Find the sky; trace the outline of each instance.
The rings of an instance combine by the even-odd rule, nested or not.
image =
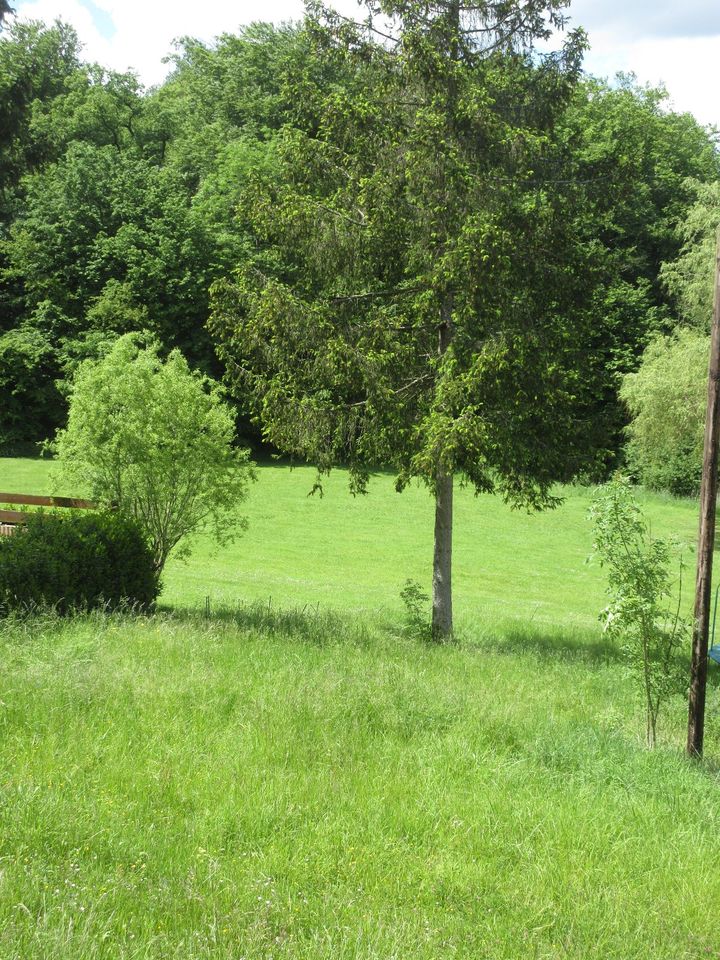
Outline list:
[[[666,84],[674,109],[692,112],[701,123],[720,126],[720,0],[574,0],[568,11],[574,25],[582,25],[589,34],[591,49],[585,61],[586,70],[596,76],[612,78],[617,72],[634,72],[641,83]],[[278,21],[300,19],[304,7],[301,0],[118,0],[14,0],[18,17],[51,21],[59,17],[74,25],[85,47],[86,58],[116,70],[134,69],[147,86],[161,82],[169,67],[161,61],[173,50],[174,39],[188,35],[210,42],[222,32],[236,32],[241,25],[257,20]],[[345,14],[356,15],[359,8],[355,0],[336,0],[332,5]]]

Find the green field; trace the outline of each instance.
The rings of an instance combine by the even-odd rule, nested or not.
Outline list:
[[[643,716],[617,652],[605,643],[596,621],[603,599],[602,571],[583,562],[590,550],[586,491],[569,490],[563,507],[541,517],[512,513],[492,498],[459,495],[456,531],[456,594],[461,642],[434,648],[404,635],[399,590],[407,576],[428,584],[432,504],[422,488],[395,495],[389,476],[376,477],[366,498],[351,500],[338,473],[321,499],[307,497],[312,471],[265,465],[247,506],[251,528],[233,547],[213,553],[202,542],[189,565],[169,568],[161,614],[145,618],[91,615],[62,623],[50,617],[8,622],[0,629],[0,957],[129,960],[404,958],[663,960],[720,957],[720,934],[713,907],[720,894],[719,689],[713,672],[709,694],[708,761],[701,768],[682,759],[685,705],[678,695],[661,720],[661,747],[652,754],[643,749]],[[692,542],[697,517],[693,503],[646,497],[654,529]],[[46,492],[45,462],[1,460],[0,489]],[[211,617],[201,612],[210,595]]]
[[[324,484],[324,496],[308,496],[317,475],[311,468],[262,465],[245,509],[250,521],[249,530],[233,546],[220,550],[200,538],[190,563],[169,562],[161,603],[175,609],[201,609],[209,595],[212,608],[231,607],[258,600],[286,608],[320,607],[397,620],[402,608],[399,593],[406,579],[413,578],[429,589],[431,575],[433,503],[425,487],[414,486],[397,495],[390,474],[373,477],[367,495],[354,498],[348,494],[346,473],[337,470]],[[567,487],[563,506],[553,511],[535,514],[509,510],[497,497],[473,495],[469,488],[457,491],[454,540],[454,588],[457,619],[461,632],[507,619],[595,630],[599,610],[605,605],[603,576],[598,566],[585,563],[591,552],[591,531],[587,516],[591,490]],[[697,507],[691,502],[649,495],[645,500],[654,531],[692,545],[697,535]],[[45,494],[50,488],[50,461],[0,459],[0,489]],[[79,496],[84,491],[60,490],[56,492]]]

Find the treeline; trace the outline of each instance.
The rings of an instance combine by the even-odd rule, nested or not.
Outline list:
[[[295,130],[311,141],[327,123],[328,103],[346,109],[357,79],[357,60],[317,54],[311,32],[303,26],[252,25],[236,36],[223,35],[211,47],[189,38],[181,42],[168,79],[158,88],[144,90],[134,75],[114,73],[83,61],[76,33],[65,24],[13,23],[0,39],[0,445],[45,439],[65,420],[65,385],[82,359],[102,356],[117,336],[133,330],[150,330],[166,351],[179,346],[192,365],[218,377],[224,373],[207,328],[214,283],[233,278],[251,260],[278,274],[291,269],[257,233],[257,211],[247,199],[249,183],[285,175],[282,158]],[[567,214],[592,257],[586,259],[587,308],[603,319],[587,355],[604,369],[595,403],[609,430],[608,463],[622,444],[626,414],[617,394],[623,375],[636,370],[645,346],[678,326],[707,324],[707,256],[697,251],[707,240],[720,166],[715,136],[689,116],[668,110],[663,92],[639,86],[630,78],[613,85],[587,78],[574,88],[536,175],[550,191],[562,188]],[[531,111],[531,101],[514,102],[511,84],[497,112]]]
[[[214,279],[229,274],[245,256],[250,237],[237,213],[237,198],[251,170],[271,162],[274,138],[285,123],[312,122],[305,105],[291,102],[283,89],[286,74],[303,70],[303,37],[298,31],[260,26],[249,29],[242,37],[223,37],[212,50],[188,39],[176,57],[172,76],[159,89],[145,92],[132,74],[117,74],[81,61],[77,34],[65,24],[14,24],[0,40],[0,369],[1,436],[4,442],[42,439],[64,420],[63,385],[81,359],[101,355],[115,336],[133,330],[151,330],[165,348],[180,347],[193,365],[209,372],[220,372],[206,329],[209,289]],[[308,86],[322,89],[324,78],[308,76]]]

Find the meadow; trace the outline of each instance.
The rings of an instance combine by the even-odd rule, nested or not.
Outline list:
[[[49,616],[6,621],[0,629],[0,958],[146,959],[375,958],[592,958],[616,960],[720,957],[720,937],[712,908],[720,893],[719,690],[711,670],[707,759],[701,767],[682,758],[686,704],[678,695],[661,718],[659,750],[644,750],[642,709],[617,651],[602,637],[596,615],[605,602],[602,570],[590,563],[589,490],[568,488],[563,506],[541,516],[512,513],[498,500],[461,491],[457,501],[455,572],[458,643],[435,648],[406,634],[399,592],[406,577],[429,584],[433,503],[421,487],[395,495],[390,476],[374,477],[368,497],[351,499],[341,471],[329,478],[323,498],[306,496],[315,476],[308,468],[263,465],[246,507],[250,528],[234,545],[219,551],[200,541],[190,563],[169,565],[159,614],[146,617],[90,615],[63,622]],[[655,530],[692,544],[697,527],[695,504],[647,495],[643,500]],[[47,493],[47,462],[0,459],[0,489]]]
[[[403,615],[400,591],[407,578],[430,590],[434,502],[424,486],[415,485],[397,494],[390,474],[373,476],[367,496],[349,496],[345,471],[338,470],[323,480],[323,494],[309,495],[317,478],[313,468],[264,463],[258,467],[259,477],[241,511],[249,517],[249,529],[233,544],[221,550],[200,537],[189,563],[169,561],[160,604],[170,609],[200,610],[209,596],[212,608],[232,608],[255,600],[285,608],[334,610],[394,622]],[[565,498],[561,508],[537,514],[511,510],[494,496],[476,496],[467,488],[456,493],[454,540],[454,599],[460,632],[506,619],[597,631],[598,615],[605,603],[603,574],[597,564],[586,563],[592,552],[591,527],[586,515],[592,495],[591,488],[569,487],[558,491]],[[688,562],[697,536],[697,507],[692,501],[640,494],[656,535],[668,535],[683,544]],[[52,487],[50,460],[0,459],[0,488],[27,493],[56,493],[79,496],[86,492]]]

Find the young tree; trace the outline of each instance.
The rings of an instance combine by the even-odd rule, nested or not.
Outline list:
[[[173,350],[164,362],[153,345],[142,348],[136,334],[120,337],[102,361],[87,361],[79,367],[72,386],[68,427],[58,432],[53,448],[58,456],[57,480],[86,489],[95,500],[133,516],[151,543],[157,573],[161,573],[171,550],[182,556],[189,554],[189,539],[202,528],[209,528],[217,541],[225,544],[247,525],[238,508],[254,475],[246,451],[234,448],[234,412],[221,400],[218,386],[190,370],[180,351]]]
[[[689,623],[680,617],[681,601],[681,583],[676,597],[669,570],[671,551],[668,541],[653,538],[627,479],[616,478],[599,491],[592,504],[590,515],[594,523],[594,545],[601,563],[607,569],[610,604],[601,615],[607,633],[618,641],[641,691],[646,713],[646,741],[649,748],[655,747],[660,710],[671,695],[681,689],[685,671],[679,667],[676,658],[689,637]]]
[[[512,505],[538,508],[555,504],[550,487],[588,467],[599,440],[586,412],[600,370],[584,348],[593,322],[586,292],[592,287],[594,244],[583,242],[576,225],[577,187],[563,181],[563,147],[553,140],[553,127],[578,81],[584,36],[572,32],[560,53],[541,57],[530,48],[562,23],[563,0],[496,2],[387,0],[378,6],[393,22],[379,39],[372,13],[361,26],[313,8],[306,24],[318,57],[341,62],[347,82],[324,95],[317,124],[308,129],[286,128],[278,142],[278,168],[272,178],[256,177],[242,207],[260,248],[255,262],[239,270],[236,282],[215,285],[210,327],[240,395],[249,396],[267,439],[279,448],[314,460],[322,471],[341,461],[350,465],[353,490],[363,490],[372,464],[394,465],[399,490],[415,476],[429,484],[436,500],[431,623],[436,640],[452,634],[451,590],[453,477],[460,473],[479,491],[499,491]]]

